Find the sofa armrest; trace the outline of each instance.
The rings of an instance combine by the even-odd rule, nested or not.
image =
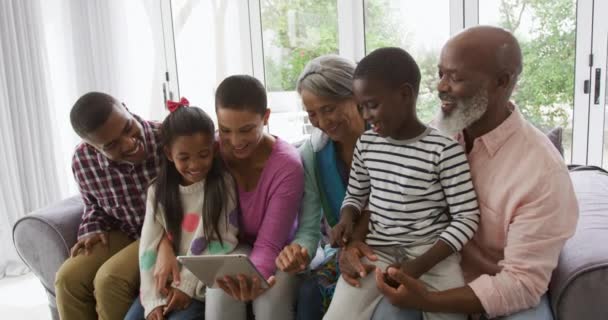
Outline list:
[[[70,248],[75,244],[83,210],[83,204],[80,196],[75,196],[30,213],[16,222],[13,228],[13,240],[18,254],[42,283],[48,293],[54,296],[55,292],[54,284],[56,272],[68,257]]]
[[[572,238],[567,241],[561,253],[557,267],[553,274],[549,289],[551,303],[555,318],[561,320],[588,319],[608,319],[608,309],[605,304],[608,299],[608,245],[608,197],[608,175],[597,171],[571,172],[571,177],[577,197],[579,208],[579,218],[575,234]]]

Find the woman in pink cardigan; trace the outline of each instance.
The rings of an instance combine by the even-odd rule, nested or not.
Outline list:
[[[216,90],[216,110],[219,132],[219,149],[228,169],[237,182],[240,211],[238,220],[240,251],[245,252],[270,285],[269,289],[261,289],[261,279],[256,278],[248,279],[244,277],[219,279],[217,288],[207,288],[205,319],[246,319],[246,304],[250,302],[256,319],[293,319],[297,285],[295,276],[276,270],[275,260],[284,246],[291,242],[297,228],[297,218],[303,196],[304,174],[300,156],[296,148],[285,141],[266,132],[264,128],[270,115],[264,87],[257,79],[242,74],[226,78]],[[165,286],[168,275],[172,274],[174,280],[179,281],[177,262],[167,241],[163,241],[160,249],[156,270],[158,287]]]

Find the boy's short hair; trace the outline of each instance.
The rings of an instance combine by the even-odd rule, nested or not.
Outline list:
[[[394,89],[406,83],[412,86],[415,94],[418,96],[421,76],[420,70],[417,64],[411,55],[403,49],[394,47],[388,47],[375,50],[363,58],[358,64],[354,73],[354,79],[373,78],[382,81]]]
[[[109,117],[116,105],[121,104],[113,96],[100,92],[88,92],[79,98],[72,107],[70,114],[70,118],[71,124],[74,130],[81,138],[85,138],[104,124]]]
[[[267,98],[265,88],[259,80],[249,75],[235,75],[228,77],[221,82],[216,91],[215,98],[215,106],[216,110],[219,107],[237,110],[245,110],[252,111],[261,115],[265,114],[267,110]]]

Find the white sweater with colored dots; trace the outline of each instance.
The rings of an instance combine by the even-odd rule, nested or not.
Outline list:
[[[206,235],[203,227],[202,214],[204,199],[204,180],[189,186],[180,186],[180,194],[184,211],[180,244],[176,255],[191,255],[226,254],[232,251],[238,243],[237,235],[238,231],[238,211],[234,181],[230,176],[226,176],[227,185],[229,191],[225,198],[226,200],[223,214],[220,220],[218,229],[221,234],[223,246],[215,235]],[[147,197],[147,208],[139,245],[139,260],[141,280],[140,297],[146,316],[156,308],[167,304],[166,298],[156,291],[153,273],[157,256],[158,246],[166,230],[161,207],[157,208],[159,212],[154,212],[154,195],[155,183],[148,188]],[[204,286],[188,269],[182,268],[180,274],[181,280],[179,285],[175,287],[196,300],[204,300]]]

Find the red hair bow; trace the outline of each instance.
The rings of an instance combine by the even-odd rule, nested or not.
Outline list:
[[[170,112],[174,112],[175,111],[181,107],[188,107],[189,105],[189,101],[185,98],[183,96],[179,102],[168,100],[167,103],[167,107]]]

